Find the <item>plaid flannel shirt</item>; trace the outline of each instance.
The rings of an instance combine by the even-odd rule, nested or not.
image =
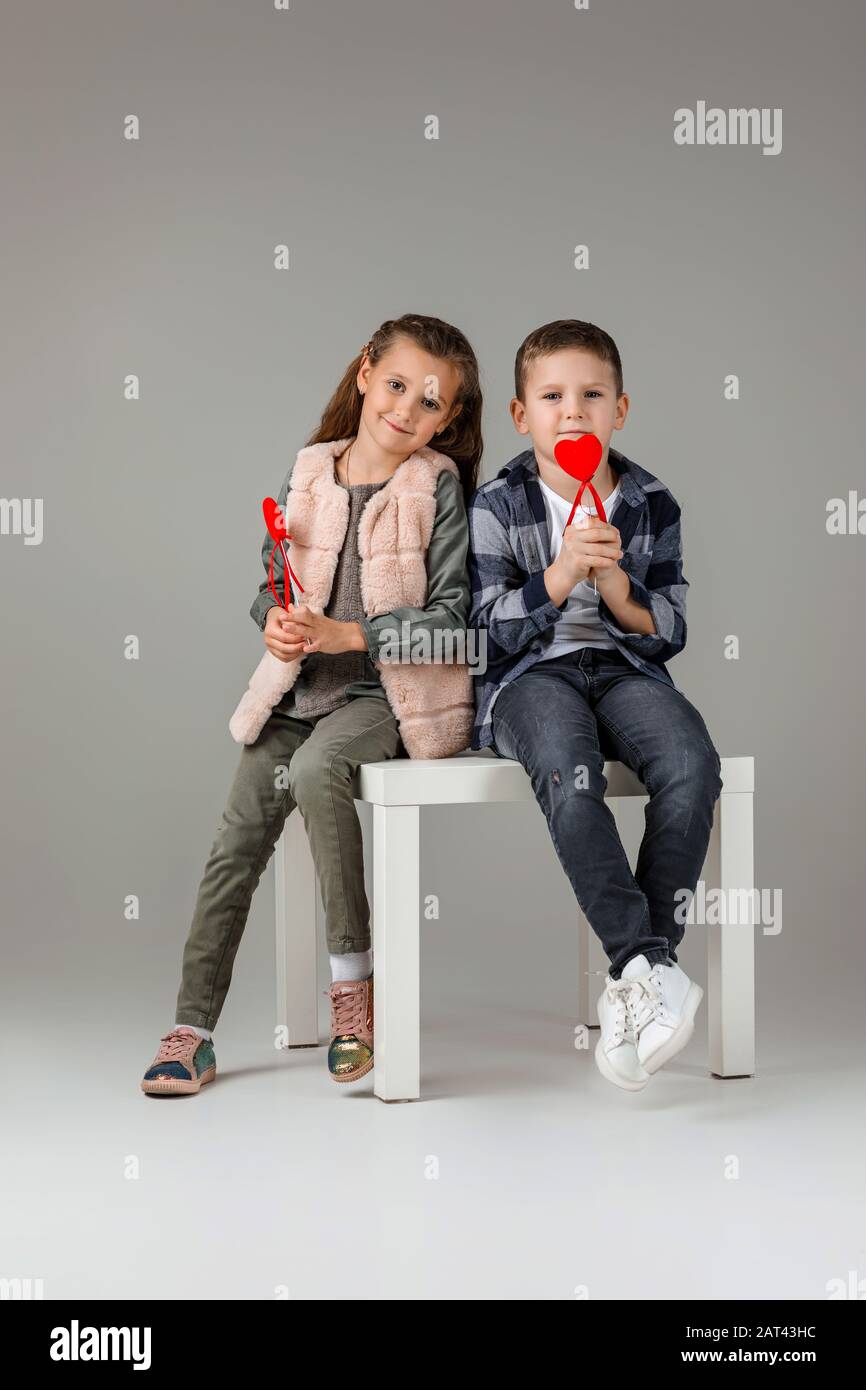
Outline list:
[[[551,564],[550,535],[534,450],[529,449],[508,462],[493,479],[479,486],[469,505],[470,550],[468,560],[472,594],[468,627],[486,629],[486,671],[473,677],[477,711],[470,748],[479,750],[492,744],[492,705],[502,687],[535,664],[553,639],[555,625],[567,604],[554,605],[546,589],[543,571]],[[657,632],[651,635],[623,631],[599,592],[598,614],[617,649],[641,672],[674,686],[664,663],[682,650],[686,641],[686,580],[683,575],[679,505],[665,484],[611,447],[608,460],[620,484],[620,495],[608,520],[620,531],[623,556],[619,563],[630,579],[630,597],[651,611]]]

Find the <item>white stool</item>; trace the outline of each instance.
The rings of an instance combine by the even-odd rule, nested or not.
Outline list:
[[[374,1011],[374,1093],[384,1101],[417,1099],[420,1093],[420,814],[422,806],[461,803],[513,802],[534,800],[529,778],[519,762],[469,751],[442,761],[398,759],[361,766],[356,799],[373,805],[373,864],[372,929],[375,970]],[[721,888],[723,903],[747,901],[736,922],[707,927],[707,996],[710,1071],[717,1077],[751,1077],[755,1071],[754,914],[753,821],[754,757],[722,758],[723,789],[717,803],[703,877],[707,888]],[[290,1047],[318,1045],[317,922],[318,886],[302,818],[296,811],[288,817],[275,853],[276,893],[277,1021],[286,1028]],[[643,784],[623,763],[606,762],[603,770],[608,783],[606,797],[620,827],[628,803],[640,811],[648,798]],[[581,967],[577,989],[577,1023],[598,1027],[590,1012],[590,945],[598,942],[575,901]],[[292,908],[287,907],[286,888],[290,883]]]

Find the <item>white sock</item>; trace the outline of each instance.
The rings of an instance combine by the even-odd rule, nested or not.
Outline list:
[[[372,972],[372,948],[366,951],[354,952],[329,956],[332,982],[339,980],[361,981],[368,978]]]
[[[187,1028],[192,1028],[196,1033],[200,1037],[207,1040],[212,1040],[212,1034],[209,1030],[192,1025],[182,1024],[180,1025],[176,1024],[175,1027],[181,1026]]]

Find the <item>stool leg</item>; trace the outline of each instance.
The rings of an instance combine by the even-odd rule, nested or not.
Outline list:
[[[302,817],[296,808],[288,816],[275,852],[275,880],[277,1024],[286,1028],[289,1047],[318,1046],[317,932],[318,885],[313,861]]]
[[[753,793],[726,793],[722,791],[717,803],[713,834],[718,836],[720,886],[726,919],[736,914],[737,921],[707,926],[709,1059],[711,1072],[718,1077],[752,1076],[755,1072],[755,996]]]
[[[374,1094],[383,1101],[418,1099],[420,1092],[420,808],[416,806],[386,806],[374,805],[373,848],[374,871],[373,908],[374,1008]]]

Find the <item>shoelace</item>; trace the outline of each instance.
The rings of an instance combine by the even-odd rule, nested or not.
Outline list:
[[[179,1060],[188,1046],[191,1038],[191,1034],[174,1029],[161,1037],[161,1046],[155,1062],[172,1061]]]
[[[627,1007],[636,1036],[652,1021],[666,1019],[667,1013],[661,991],[661,967],[657,963],[648,976],[636,977],[627,982],[632,988],[627,997]]]
[[[630,994],[633,980],[609,980],[606,987],[606,996],[608,1001],[615,1009],[614,1041],[618,1043],[622,1041],[634,1041],[629,1003]]]
[[[365,998],[365,990],[350,990],[343,987],[336,989],[333,985],[330,989],[322,992],[330,997],[333,1011],[332,1020],[332,1030],[335,1035],[350,1034],[358,1034],[362,1026]]]

